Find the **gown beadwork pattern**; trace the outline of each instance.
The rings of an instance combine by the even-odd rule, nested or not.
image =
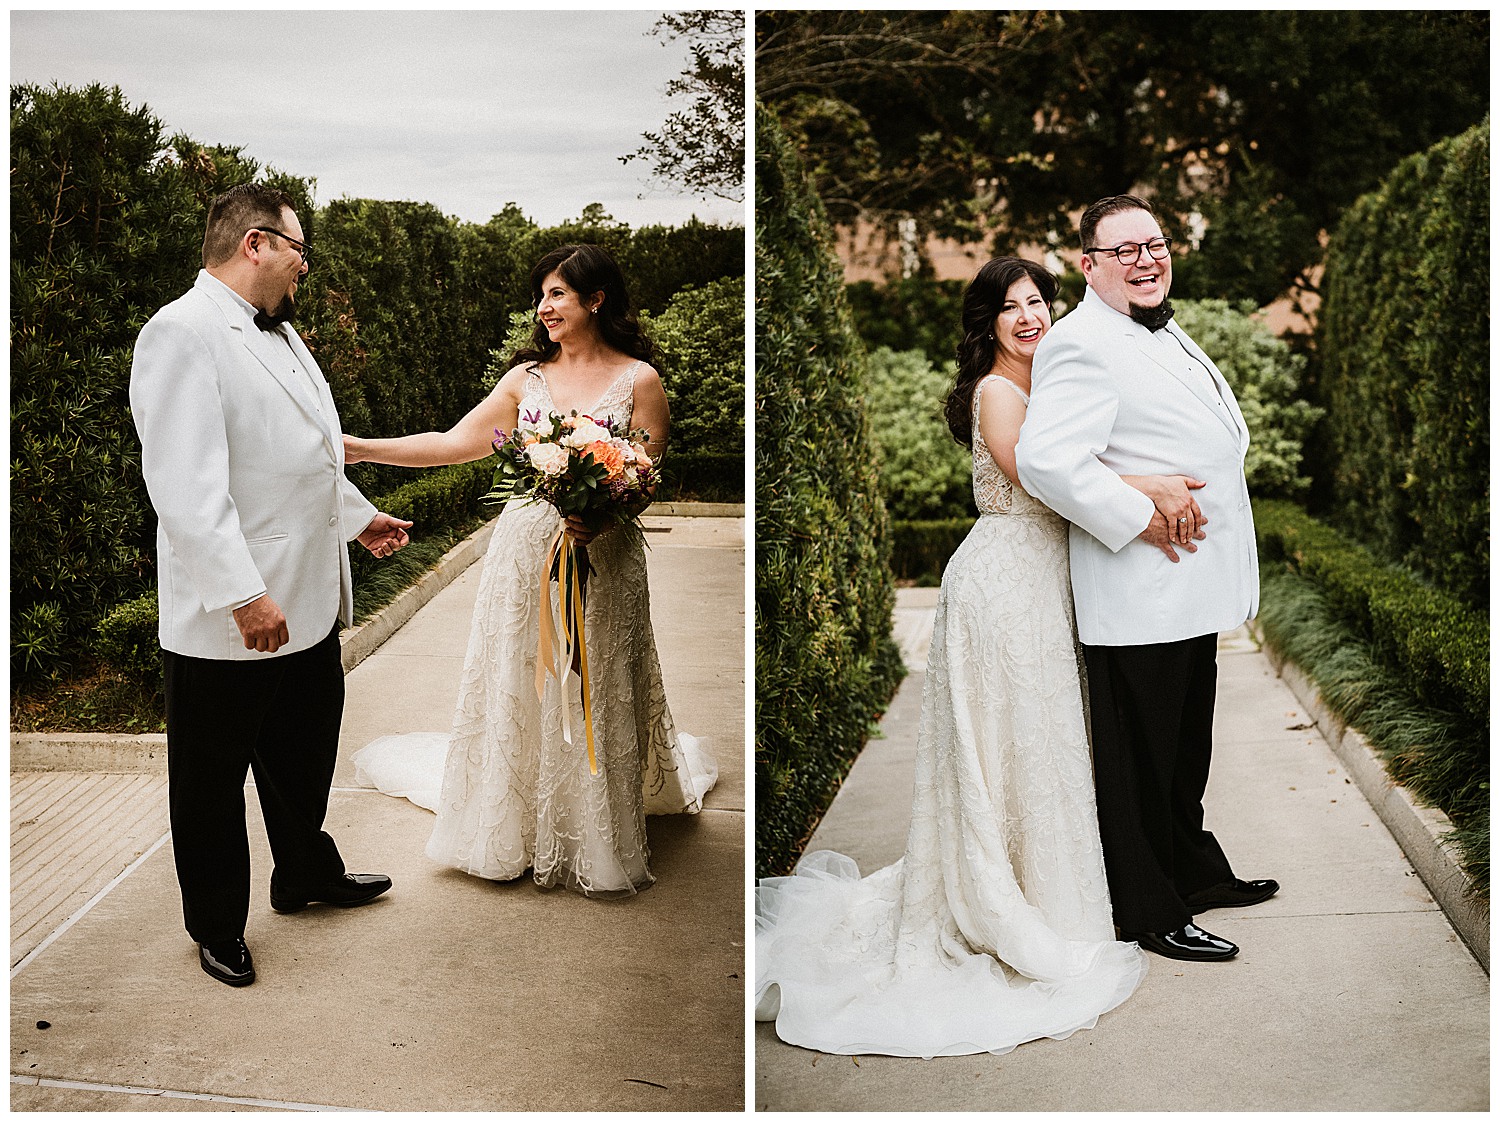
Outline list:
[[[355,754],[356,781],[436,810],[437,820],[426,850],[429,858],[479,877],[508,881],[530,873],[544,887],[561,885],[592,896],[627,895],[652,884],[644,816],[697,811],[718,771],[702,740],[677,732],[669,710],[652,629],[645,549],[623,533],[607,533],[590,542],[585,627],[599,775],[589,774],[578,679],[571,675],[566,692],[548,675],[543,698],[536,696],[535,675],[542,596],[541,570],[560,515],[546,503],[509,502],[496,523],[485,560],[450,734],[408,734],[375,741]],[[636,364],[623,371],[588,414],[630,425]],[[535,364],[528,373],[520,411],[555,412],[544,372]],[[563,705],[570,706],[573,744],[563,738]],[[548,583],[548,598],[555,604],[556,584]]]
[[[928,661],[917,750],[911,823],[903,859],[862,879],[852,859],[826,850],[807,854],[791,876],[761,881],[756,892],[756,1013],[786,1042],[829,1053],[933,1057],[987,1052],[1002,1054],[1031,1039],[1068,1037],[1129,997],[1145,974],[1145,955],[1133,944],[1115,941],[1096,818],[1069,578],[1067,524],[1009,480],[991,457],[978,428],[979,401],[985,391],[1022,393],[1012,382],[990,375],[975,388],[972,472],[979,519],[944,571]]]

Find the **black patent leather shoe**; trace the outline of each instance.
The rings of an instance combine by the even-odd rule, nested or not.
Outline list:
[[[245,986],[254,982],[256,977],[250,953],[243,937],[228,942],[209,944],[199,943],[199,955],[201,968],[212,977],[230,986]]]
[[[1185,904],[1194,915],[1215,908],[1244,907],[1260,903],[1274,895],[1279,889],[1279,883],[1272,879],[1245,881],[1237,878],[1223,884],[1193,894],[1183,899]]]
[[[1237,945],[1205,931],[1193,924],[1187,924],[1182,928],[1168,933],[1132,933],[1121,931],[1120,935],[1121,941],[1136,942],[1144,949],[1165,957],[1189,961],[1215,961],[1226,960],[1235,956],[1239,949]]]
[[[272,909],[283,914],[300,911],[311,903],[324,903],[341,907],[359,906],[367,903],[389,890],[393,886],[390,877],[379,874],[347,874],[317,889],[301,894],[284,893],[273,887],[270,898]]]

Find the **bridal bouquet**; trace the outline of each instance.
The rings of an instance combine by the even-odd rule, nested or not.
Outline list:
[[[639,513],[649,501],[658,470],[644,448],[650,434],[645,430],[617,431],[624,426],[572,412],[569,416],[527,410],[511,435],[497,431],[494,444],[499,460],[486,501],[507,502],[516,498],[548,502],[563,516],[579,516],[589,530],[596,532],[608,523],[644,542]],[[560,526],[552,539],[541,579],[541,620],[535,685],[540,698],[544,693],[547,674],[565,684],[570,672],[579,676],[590,773],[597,776],[587,653],[584,641],[585,595],[589,566],[587,553]],[[573,743],[568,704],[562,706],[562,730],[565,742]],[[552,581],[559,585],[555,615],[547,586]]]
[[[562,516],[579,516],[590,531],[597,531],[611,521],[634,535],[642,534],[639,512],[650,500],[651,489],[657,479],[657,468],[644,449],[650,433],[643,429],[624,431],[608,418],[602,421],[574,412],[566,417],[550,412],[544,421],[539,411],[528,411],[520,417],[521,423],[509,436],[497,430],[494,445],[499,457],[490,493],[484,496],[485,501],[506,502],[518,497],[552,504]]]

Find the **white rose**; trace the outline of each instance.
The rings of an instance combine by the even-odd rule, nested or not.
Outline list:
[[[565,449],[555,444],[547,443],[536,443],[526,449],[527,455],[533,465],[547,475],[560,475],[568,466],[569,455]]]

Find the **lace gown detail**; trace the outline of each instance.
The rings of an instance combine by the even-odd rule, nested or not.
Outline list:
[[[561,521],[551,505],[512,501],[499,516],[486,554],[451,733],[384,737],[355,753],[356,781],[436,810],[437,821],[426,851],[429,858],[483,878],[508,881],[531,871],[536,883],[604,896],[632,893],[651,884],[644,814],[696,812],[718,773],[700,740],[674,731],[653,636],[644,549],[621,533],[608,533],[590,542],[585,629],[599,774],[590,775],[583,737],[583,714],[576,675],[565,693],[550,674],[540,701],[534,684],[546,550]],[[589,413],[597,419],[631,420],[635,364],[621,374]],[[533,366],[523,396],[521,410],[556,411],[544,375]],[[570,706],[573,744],[563,741],[562,706]],[[548,599],[555,605],[556,584],[548,583]]]
[[[1145,958],[1136,945],[1115,941],[1097,825],[1068,573],[1067,523],[1006,478],[987,450],[977,422],[982,393],[1022,391],[993,375],[975,387],[972,485],[981,516],[944,571],[928,662],[918,739],[911,823],[903,859],[861,880],[852,859],[826,850],[806,855],[792,876],[761,881],[756,900],[757,1019],[774,1020],[781,1040],[830,1053],[923,1056],[1008,1052],[1028,1039],[1066,1037],[1127,999],[1145,973]]]

